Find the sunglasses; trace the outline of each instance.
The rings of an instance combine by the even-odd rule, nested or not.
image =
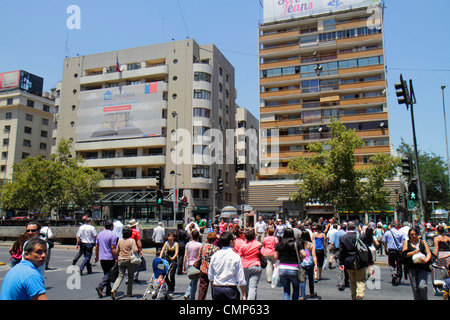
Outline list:
[[[29,233],[35,232],[39,230],[37,229],[27,229],[26,232]]]

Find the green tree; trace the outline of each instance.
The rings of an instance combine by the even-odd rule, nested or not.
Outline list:
[[[418,150],[420,176],[421,182],[425,184],[425,189],[426,191],[424,200],[433,201],[437,201],[440,203],[434,207],[436,208],[449,208],[450,204],[450,200],[449,181],[446,161],[440,156],[433,153],[429,154],[420,150]],[[410,154],[412,155],[413,165],[413,172],[416,173],[415,160],[413,148],[402,139],[397,151],[403,155]],[[432,204],[426,202],[424,203],[425,213],[425,219],[429,217],[432,211]]]
[[[15,163],[12,182],[8,182],[5,187],[5,191],[3,195],[4,208],[9,209],[17,209],[32,210],[39,213],[43,212],[47,214],[54,210],[59,211],[64,205],[73,204],[76,208],[85,209],[89,208],[91,204],[100,191],[100,181],[104,178],[101,173],[85,166],[82,159],[78,157],[74,158],[70,156],[70,142],[63,139],[58,146],[56,154],[52,155],[51,159],[47,160],[42,157],[28,157],[19,163]]]
[[[363,140],[357,136],[354,130],[347,130],[340,120],[332,119],[330,125],[331,139],[325,143],[318,142],[308,146],[309,152],[307,157],[302,157],[291,160],[288,167],[296,176],[298,180],[298,191],[291,196],[292,200],[304,203],[316,201],[333,207],[336,213],[340,210],[345,210],[351,213],[367,212],[382,209],[387,209],[389,202],[387,197],[389,192],[384,186],[385,180],[393,179],[401,160],[386,154],[376,154],[371,158],[372,162],[359,170],[356,165],[355,149],[363,147]]]

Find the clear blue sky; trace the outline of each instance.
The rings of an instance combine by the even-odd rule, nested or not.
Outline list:
[[[61,79],[63,60],[66,54],[66,39],[69,56],[85,55],[189,38],[193,38],[200,44],[214,43],[236,68],[237,104],[246,108],[259,118],[258,26],[262,14],[259,0],[167,0],[163,1],[147,0],[39,0],[3,1],[1,3],[0,18],[2,22],[0,60],[0,72],[23,69],[44,78],[44,90],[49,91]],[[388,85],[391,143],[397,148],[402,137],[407,143],[412,144],[412,132],[410,115],[405,106],[397,105],[394,83],[398,81],[401,72],[406,79],[413,79],[418,104],[414,106],[415,114],[417,139],[420,150],[446,157],[441,85],[447,85],[446,104],[450,108],[450,56],[449,51],[450,1],[387,0],[384,25],[386,58],[388,73]],[[81,8],[81,30],[68,30],[66,22],[70,15],[66,11],[71,4]],[[450,125],[450,109],[447,107],[447,121]]]

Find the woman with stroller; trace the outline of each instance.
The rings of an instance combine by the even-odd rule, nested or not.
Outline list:
[[[179,253],[179,249],[175,234],[172,232],[168,234],[168,240],[164,244],[160,254],[160,258],[168,261],[170,265],[167,278],[166,283],[168,287],[168,296],[172,299],[175,288],[175,276],[177,265],[177,258]]]
[[[196,230],[191,231],[191,239],[185,247],[185,251],[183,263],[183,273],[188,273],[189,269],[193,268],[195,262],[199,256],[200,249],[202,248],[202,244],[200,241],[200,233]],[[190,283],[186,291],[184,296],[185,300],[195,300],[195,294],[196,294],[199,277],[198,276],[191,279]]]
[[[125,272],[128,271],[128,278],[129,280],[127,286],[127,295],[128,297],[132,296],[133,280],[132,282],[135,266],[135,265],[131,263],[131,255],[132,251],[136,256],[138,253],[138,248],[134,239],[131,238],[132,234],[132,230],[131,227],[124,227],[122,233],[122,238],[118,240],[117,248],[118,260],[119,274],[113,286],[111,293],[111,297],[114,301],[116,298],[116,293],[125,276]]]
[[[426,241],[419,239],[419,228],[411,228],[408,234],[409,240],[404,241],[403,249],[403,253],[405,260],[405,272],[408,272],[413,293],[414,300],[428,300],[427,293],[427,283],[428,273],[430,270],[428,264],[431,258],[431,252]]]

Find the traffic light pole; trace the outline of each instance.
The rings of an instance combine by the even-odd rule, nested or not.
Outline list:
[[[411,116],[411,119],[413,134],[414,153],[415,157],[415,165],[417,182],[418,194],[420,210],[420,224],[421,232],[423,235],[424,227],[424,219],[423,202],[422,187],[420,178],[419,161],[417,147],[417,143],[415,127],[415,122],[414,117],[413,106],[416,102],[413,88],[412,80],[410,80],[411,99],[407,103],[407,109],[409,104]]]

